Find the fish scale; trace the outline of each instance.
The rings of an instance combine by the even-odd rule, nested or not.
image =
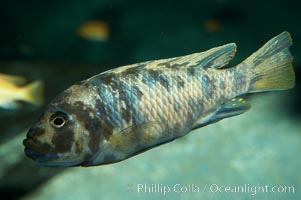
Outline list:
[[[191,88],[192,90],[185,88],[177,90],[175,82],[176,82],[172,77],[169,81],[171,84],[171,92],[169,92],[159,84],[156,84],[153,89],[149,87],[145,91],[150,91],[154,90],[155,92],[151,99],[147,98],[142,98],[140,102],[141,107],[147,107],[144,105],[148,105],[150,100],[152,103],[152,110],[155,112],[152,112],[152,116],[150,116],[150,120],[154,120],[158,115],[158,112],[160,117],[167,125],[172,131],[175,125],[175,124],[179,124],[184,121],[189,113],[193,112],[193,108],[188,111],[184,112],[195,105],[189,105],[189,102],[187,100],[192,98],[198,93],[190,93],[199,89],[197,88]],[[177,113],[174,109],[173,104],[175,101],[175,97],[182,93],[187,97],[185,98],[179,96],[178,101],[182,109]],[[146,109],[144,109],[144,115],[148,116],[149,111]],[[141,90],[145,87],[148,85],[143,86],[139,85]],[[160,73],[165,73],[164,71]],[[147,96],[149,95],[144,95]]]

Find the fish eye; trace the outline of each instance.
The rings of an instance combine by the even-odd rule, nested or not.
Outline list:
[[[60,128],[64,126],[67,122],[68,121],[68,117],[66,113],[58,111],[59,112],[56,112],[52,115],[50,119],[51,125],[55,128]]]

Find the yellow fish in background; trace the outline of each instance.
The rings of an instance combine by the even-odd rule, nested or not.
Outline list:
[[[115,163],[126,159],[152,148],[188,134],[192,130],[211,124],[228,117],[232,117],[246,112],[251,107],[240,96],[245,94],[266,91],[285,90],[295,87],[295,77],[292,64],[293,58],[289,51],[292,41],[288,32],[284,32],[270,40],[261,48],[236,66],[225,68],[236,52],[236,44],[232,43],[213,48],[207,51],[179,57],[151,61],[129,65],[113,69],[94,76],[70,87],[53,100],[40,118],[27,134],[27,138],[23,141],[26,155],[41,164],[48,166],[91,166]]]
[[[43,105],[44,100],[43,95],[43,93],[44,85],[42,81],[36,81],[24,86],[25,82],[26,84],[26,80],[24,77],[9,75],[4,74],[0,73],[0,108],[9,109],[16,109],[21,107],[21,104],[18,103],[18,101],[24,101],[34,105],[40,106]]]
[[[80,26],[77,32],[79,36],[88,40],[98,42],[105,42],[109,39],[110,29],[106,22],[99,21],[92,21],[85,23]]]
[[[203,27],[205,31],[209,33],[213,33],[221,31],[223,28],[223,24],[221,20],[215,19],[209,19],[207,20],[203,23]]]

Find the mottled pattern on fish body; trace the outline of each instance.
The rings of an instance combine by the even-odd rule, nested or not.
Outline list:
[[[202,115],[206,116],[213,112],[224,102],[237,95],[247,91],[248,87],[246,76],[241,77],[238,69],[224,70],[219,70],[210,68],[204,69],[196,63],[188,61],[184,63],[175,59],[162,60],[123,67],[96,76],[84,82],[94,96],[88,101],[84,105],[91,107],[91,111],[90,116],[96,116],[101,122],[101,128],[105,130],[105,138],[104,144],[108,145],[106,149],[113,151],[108,153],[112,156],[109,158],[102,154],[94,161],[99,163],[99,159],[121,159],[146,148],[177,138],[186,134],[194,127],[196,122]]]
[[[180,136],[186,133],[192,126],[195,121],[202,114],[214,109],[224,101],[235,96],[242,91],[249,89],[247,84],[242,85],[236,84],[234,76],[239,72],[224,70],[218,71],[213,69],[205,70],[192,67],[172,69],[159,64],[152,68],[152,63],[145,64],[134,69],[130,68],[124,70],[112,71],[92,78],[87,81],[88,85],[92,85],[94,91],[97,95],[95,101],[95,113],[103,122],[105,127],[110,127],[113,129],[112,134],[117,134],[123,129],[148,122],[155,122],[159,123],[153,127],[158,130],[148,133],[150,137],[156,137],[161,138],[164,134],[164,140]]]
[[[251,107],[241,98],[235,102],[230,99],[246,93],[293,88],[294,84],[294,74],[291,63],[292,58],[287,48],[292,44],[288,33],[284,32],[271,40],[239,65],[231,68],[223,68],[234,57],[237,46],[233,43],[211,49],[205,52],[179,57],[152,61],[119,67],[100,74],[72,86],[55,99],[35,126],[30,129],[24,142],[26,154],[41,163],[52,166],[72,166],[76,165],[89,166],[118,162],[150,148],[182,136],[192,130],[247,111]]]

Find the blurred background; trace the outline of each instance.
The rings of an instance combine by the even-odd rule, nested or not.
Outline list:
[[[253,197],[263,199],[300,199],[301,177],[300,173],[301,165],[300,155],[301,149],[301,110],[300,106],[301,34],[300,22],[301,18],[301,3],[297,0],[256,0],[250,1],[228,0],[186,1],[158,0],[147,1],[131,0],[79,0],[69,1],[5,0],[0,2],[0,91],[7,91],[10,95],[9,103],[5,103],[0,93],[0,193],[6,199],[142,199],[197,199],[206,198],[241,199]],[[291,47],[296,75],[296,88],[285,92],[251,95],[250,100],[253,108],[247,113],[195,131],[185,137],[117,164],[88,168],[47,168],[38,165],[24,155],[22,142],[29,127],[37,120],[45,105],[59,93],[74,83],[114,67],[149,60],[179,56],[202,51],[223,44],[234,42],[238,45],[238,51],[231,65],[237,64],[256,50],[267,41],[284,30],[291,33],[294,45]],[[291,186],[295,188],[294,192],[260,193],[253,195],[247,192],[239,193],[211,192],[208,187],[213,184],[234,186],[247,184],[251,185]],[[191,184],[208,188],[203,192],[171,192],[165,195],[157,192],[137,192],[137,184],[187,185]],[[45,90],[39,95],[36,88],[35,97],[42,95],[45,99],[43,105],[35,98],[29,100],[24,98],[22,102],[14,103],[16,91],[24,90],[26,94],[34,87],[25,87],[34,83]]]

